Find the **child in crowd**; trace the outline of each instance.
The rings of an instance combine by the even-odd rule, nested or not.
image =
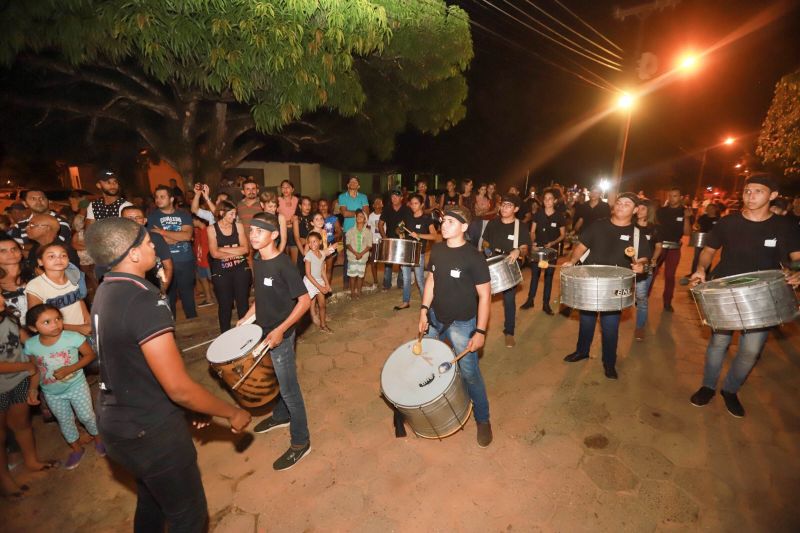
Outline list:
[[[312,320],[323,332],[332,333],[326,322],[326,302],[325,295],[331,293],[330,285],[324,268],[325,254],[320,250],[323,240],[322,236],[316,231],[312,231],[307,238],[307,251],[304,258],[305,266],[305,275],[303,280],[311,300],[311,314]]]
[[[5,299],[0,295],[0,496],[12,501],[22,498],[25,491],[29,491],[28,485],[18,485],[9,472],[6,446],[7,428],[12,430],[21,450],[25,466],[32,471],[43,471],[58,467],[58,462],[43,462],[38,459],[30,420],[28,400],[31,382],[38,379],[38,373],[35,366],[22,354],[21,345],[28,337],[24,329],[20,329],[11,309],[6,307]]]
[[[377,289],[377,258],[374,253],[375,244],[379,244],[381,240],[381,236],[378,225],[383,209],[383,199],[380,197],[376,197],[373,202],[373,208],[368,218],[367,225],[368,229],[372,232],[372,240],[373,246],[370,251],[368,262],[370,263],[373,280],[373,284]]]
[[[73,411],[93,439],[96,451],[102,457],[106,455],[105,447],[99,438],[90,390],[82,369],[95,359],[95,354],[84,336],[74,331],[64,331],[62,315],[58,308],[49,304],[40,304],[28,309],[26,320],[29,328],[37,333],[25,343],[24,352],[38,368],[40,378],[32,381],[28,396],[32,404],[38,404],[38,388],[40,387],[49,406],[57,420],[62,434],[72,450],[63,468],[70,470],[76,468],[80,463],[85,451],[80,440]]]
[[[287,221],[283,214],[278,212],[278,199],[274,193],[267,191],[263,191],[259,197],[263,212],[276,215],[278,219],[280,228],[279,231],[279,238],[277,244],[279,251],[282,252],[286,249],[288,241],[288,236]]]
[[[363,210],[356,211],[356,225],[347,231],[346,237],[345,241],[347,245],[347,276],[353,280],[350,286],[351,298],[358,298],[361,296],[368,258],[372,245],[372,233],[366,226],[367,218]]]
[[[56,242],[39,247],[37,254],[39,268],[44,269],[44,273],[33,279],[27,285],[25,291],[27,298],[27,310],[39,304],[46,303],[52,305],[61,311],[65,330],[74,331],[86,336],[91,334],[91,326],[87,307],[81,297],[81,291],[78,284],[69,279],[66,272],[69,265],[68,253],[64,245]]]
[[[342,232],[341,225],[337,216],[330,211],[330,203],[325,199],[319,199],[318,204],[319,213],[323,216],[325,233],[323,236],[327,247],[332,249],[326,257],[326,271],[328,279],[332,279],[332,271],[338,255],[338,247],[335,245],[342,242]]]
[[[203,219],[193,213],[192,217],[193,223],[193,249],[196,260],[196,271],[198,284],[203,294],[202,300],[197,307],[205,307],[215,304],[215,299],[210,285],[211,276],[211,272],[209,260],[208,223]]]

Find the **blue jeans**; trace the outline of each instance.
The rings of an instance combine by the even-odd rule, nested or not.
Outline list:
[[[653,279],[652,273],[642,280],[637,279],[636,284],[635,302],[636,304],[636,329],[643,328],[646,324],[648,316],[648,298],[650,289]]]
[[[197,317],[194,295],[195,273],[195,262],[193,260],[184,262],[173,262],[174,267],[173,276],[168,289],[168,296],[170,307],[175,318],[176,316],[176,304],[179,296],[183,306],[184,314],[187,319]]]
[[[403,265],[401,269],[403,280],[403,303],[409,303],[411,298],[411,272],[413,267],[420,295],[421,298],[424,285],[424,269],[425,259],[424,254],[420,256],[420,265],[412,267]]]
[[[384,263],[384,273],[383,286],[386,290],[391,288],[391,280],[393,269],[393,265],[388,263]],[[402,266],[398,271],[397,285],[400,289],[402,285],[403,274],[402,276]]]
[[[549,307],[552,288],[552,284],[555,271],[555,268],[551,267],[544,269],[540,269],[537,261],[532,261],[530,266],[532,274],[531,282],[527,299],[532,303],[536,295],[541,271],[544,270],[543,308]]]
[[[576,350],[578,354],[584,355],[588,354],[593,340],[597,316],[599,314],[601,327],[602,341],[602,359],[604,366],[614,366],[616,363],[619,325],[621,316],[621,311],[600,312],[586,311],[580,311],[579,334]]]
[[[458,363],[462,378],[467,388],[469,396],[473,403],[474,415],[476,422],[483,423],[489,422],[489,405],[485,385],[480,371],[478,353],[473,351],[464,356]],[[476,327],[476,318],[464,321],[454,321],[445,331],[443,324],[436,319],[433,308],[428,313],[430,327],[426,337],[442,340],[449,340],[455,352],[460,353],[465,349]]]
[[[769,328],[740,332],[739,344],[737,352],[722,385],[722,390],[731,393],[737,393],[745,381],[760,356],[768,336]],[[727,351],[733,337],[733,331],[716,331],[712,333],[707,347],[703,381],[704,386],[715,390]]]
[[[514,336],[516,308],[515,301],[516,286],[502,292],[503,299],[504,317],[504,334],[510,335]]]
[[[283,342],[276,348],[272,349],[270,353],[280,388],[280,393],[272,414],[274,420],[280,422],[290,421],[290,429],[291,445],[300,446],[307,444],[310,440],[306,412],[301,390],[298,382],[297,375],[295,347],[295,332],[284,338]]]

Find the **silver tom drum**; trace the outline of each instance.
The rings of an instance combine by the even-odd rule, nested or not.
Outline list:
[[[491,294],[496,294],[509,289],[521,283],[523,278],[521,270],[517,261],[509,263],[507,255],[498,255],[487,259],[491,282]]]
[[[538,247],[540,248],[533,248],[530,253],[530,258],[532,262],[548,261],[546,262],[550,263],[556,262],[558,255],[557,250],[552,248]]]
[[[448,345],[436,339],[424,338],[422,342],[422,353],[416,356],[411,349],[417,340],[409,341],[396,349],[385,362],[381,374],[381,389],[383,396],[401,412],[413,431],[421,437],[440,439],[451,435],[463,427],[469,418],[472,406],[457,364],[445,373],[438,373],[438,365],[454,359],[454,353]]]
[[[379,252],[376,257],[378,262],[403,265],[408,266],[416,266],[420,264],[420,259],[422,247],[422,243],[418,241],[405,239],[393,238],[383,238],[380,243]]]
[[[561,303],[573,308],[586,311],[618,311],[633,306],[635,297],[635,280],[636,274],[630,269],[616,266],[594,265],[582,265],[580,266],[562,267],[560,274],[561,296]]]
[[[787,283],[781,271],[774,270],[741,274],[717,279],[699,285],[691,289],[703,323],[718,331],[741,330],[749,330],[769,327],[793,321],[798,315],[798,302],[795,293]]]
[[[710,233],[702,232],[693,232],[690,237],[689,242],[689,247],[694,247],[701,248],[705,246],[707,240]]]

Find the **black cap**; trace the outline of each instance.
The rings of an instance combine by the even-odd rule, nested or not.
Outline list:
[[[621,199],[623,198],[631,200],[634,204],[634,206],[638,206],[642,203],[642,199],[636,194],[632,192],[623,192],[618,195],[616,199]]]
[[[759,184],[767,187],[771,191],[778,191],[778,186],[777,182],[771,174],[763,172],[759,172],[751,175],[745,182],[745,186],[748,184]]]
[[[501,197],[501,204],[504,203],[512,203],[515,207],[519,207],[520,205],[520,200],[519,196],[511,194],[506,194]]]
[[[399,188],[395,188],[390,191],[390,195],[393,195],[402,196],[402,192]]]
[[[106,181],[112,179],[118,179],[117,173],[113,170],[109,168],[103,168],[98,173],[98,180],[102,181]]]

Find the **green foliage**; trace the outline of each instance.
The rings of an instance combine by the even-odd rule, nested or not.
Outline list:
[[[767,165],[776,165],[782,168],[786,176],[800,174],[800,70],[785,76],[777,83],[773,100],[765,118],[758,141],[757,153]]]

